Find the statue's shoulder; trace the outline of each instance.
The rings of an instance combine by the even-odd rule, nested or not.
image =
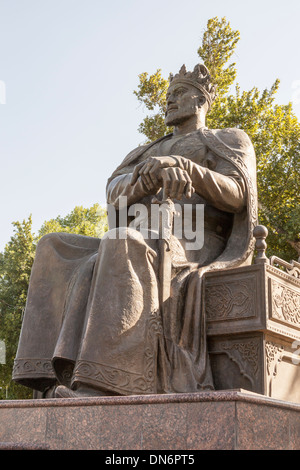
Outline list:
[[[234,147],[244,147],[252,146],[252,143],[250,138],[247,133],[243,130],[238,128],[226,128],[222,129],[218,129],[212,130],[221,141],[222,141],[227,145]]]
[[[255,159],[255,151],[252,143],[250,138],[244,130],[236,128],[210,129],[206,128],[202,131],[207,144],[212,150],[217,152],[226,153],[230,156],[231,153],[237,154],[243,159]]]
[[[163,141],[171,138],[173,134],[171,133],[166,135],[165,135],[151,142],[146,143],[140,145],[132,150],[125,158],[122,164],[126,163],[127,164],[137,159],[138,158],[149,149],[153,147],[157,144]]]

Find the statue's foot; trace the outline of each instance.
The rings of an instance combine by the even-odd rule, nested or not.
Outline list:
[[[77,390],[73,390],[65,386],[61,385],[60,385],[56,387],[55,394],[55,398],[76,398],[101,396],[105,395],[105,393],[98,390],[86,387],[79,387]]]
[[[65,386],[61,385],[59,386],[57,386],[55,390],[55,398],[78,398],[78,394],[74,391]]]

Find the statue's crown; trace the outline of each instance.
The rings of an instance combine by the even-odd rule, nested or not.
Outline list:
[[[197,64],[192,72],[186,70],[186,66],[183,64],[178,74],[172,75],[171,73],[169,78],[170,84],[177,82],[182,82],[190,84],[194,86],[200,90],[204,94],[208,101],[210,107],[215,100],[217,95],[216,90],[216,85],[212,84],[210,74],[207,68],[204,64]]]

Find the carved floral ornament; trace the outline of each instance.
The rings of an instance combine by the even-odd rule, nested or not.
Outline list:
[[[205,292],[206,306],[206,314],[208,321],[214,321],[229,318],[239,318],[248,317],[253,311],[253,295],[254,287],[253,282],[221,282],[214,285],[208,285]]]
[[[272,312],[275,317],[281,320],[300,326],[300,293],[297,292],[280,283],[273,279],[271,280],[272,292],[272,305],[273,307]]]
[[[228,340],[219,342],[210,352],[215,355],[224,354],[238,367],[240,374],[250,382],[252,388],[253,390],[258,379],[259,371],[260,343],[260,338],[242,339],[233,341]]]
[[[265,346],[266,358],[267,369],[268,375],[271,375],[276,376],[277,372],[277,363],[281,361],[284,350],[283,346],[279,345],[277,345],[271,341],[267,341]]]
[[[293,260],[289,263],[273,255],[270,259],[270,264],[271,266],[275,266],[280,269],[284,268],[287,273],[288,274],[293,277],[300,280],[300,263]]]
[[[253,375],[253,377],[256,377],[258,373],[259,357],[259,343],[255,340],[251,340],[249,341],[244,341],[236,342],[229,344],[223,343],[222,348],[230,355],[234,354],[234,356],[235,362],[239,363],[242,374],[243,372],[245,362],[249,365]],[[240,358],[237,360],[238,356]],[[237,354],[233,353],[236,352]]]

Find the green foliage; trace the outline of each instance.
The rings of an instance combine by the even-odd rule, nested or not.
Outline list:
[[[60,216],[44,223],[36,236],[32,232],[32,216],[26,221],[13,223],[15,233],[0,255],[0,341],[5,344],[6,354],[5,364],[0,364],[0,399],[23,399],[32,397],[32,391],[27,388],[13,382],[11,378],[14,358],[15,358],[26,301],[30,275],[38,240],[44,235],[55,232],[66,232],[101,238],[108,229],[106,211],[97,204],[90,208],[75,207],[73,211],[64,217]]]
[[[235,63],[228,64],[240,39],[240,32],[232,29],[226,18],[219,19],[216,17],[209,20],[202,38],[202,43],[197,52],[203,62],[210,71],[213,80],[217,85],[218,96],[207,118],[207,125],[211,128],[227,128],[234,127],[241,128],[248,134],[254,145],[257,158],[257,176],[260,223],[265,225],[269,230],[268,243],[268,256],[275,255],[287,260],[296,259],[300,256],[300,154],[300,124],[293,111],[291,104],[279,105],[274,102],[280,83],[277,78],[271,87],[262,91],[255,87],[248,91],[242,91],[239,85],[235,82],[237,74]],[[156,114],[145,117],[138,130],[150,141],[170,132],[163,123],[167,85],[167,81],[163,79],[159,70],[149,77],[147,73],[140,74],[139,92],[134,92],[140,102],[144,103],[149,111],[156,109]],[[155,83],[155,93],[152,92],[151,84]]]
[[[84,208],[80,206],[75,207],[71,213],[64,217],[59,216],[44,223],[41,228],[38,235],[39,238],[48,233],[61,232],[65,232],[101,238],[108,229],[106,214],[106,210],[101,207],[97,204],[95,204],[90,208]]]
[[[216,17],[209,20],[207,24],[207,28],[203,35],[202,43],[197,52],[210,72],[213,81],[217,86],[218,93],[220,98],[229,91],[230,86],[234,83],[237,73],[234,62],[226,67],[227,62],[231,57],[236,46],[240,38],[240,33],[231,29],[230,25],[226,20],[226,18],[219,19]]]
[[[161,74],[161,69],[158,69],[154,74],[150,75],[147,73],[143,73],[139,75],[138,91],[133,91],[139,101],[150,111],[156,111],[155,115],[147,116],[139,126],[139,132],[143,134],[147,137],[147,142],[150,142],[167,134],[173,130],[167,127],[164,122],[166,107],[166,95],[169,85],[169,81],[163,78]]]
[[[15,233],[6,246],[4,252],[0,254],[0,339],[4,342],[6,350],[6,364],[0,364],[0,398],[27,398],[32,395],[30,391],[24,387],[19,386],[11,381],[11,375],[22,321],[22,317],[25,306],[30,274],[35,252],[34,238],[31,232],[32,224],[31,216],[27,221],[13,223]]]
[[[158,106],[164,113],[166,109],[165,106],[166,94],[168,87],[169,82],[161,76],[161,69],[158,69],[155,74],[149,76],[148,73],[143,73],[139,75],[140,82],[138,86],[139,91],[134,91],[134,93],[141,102],[146,106],[148,110],[154,110]]]

